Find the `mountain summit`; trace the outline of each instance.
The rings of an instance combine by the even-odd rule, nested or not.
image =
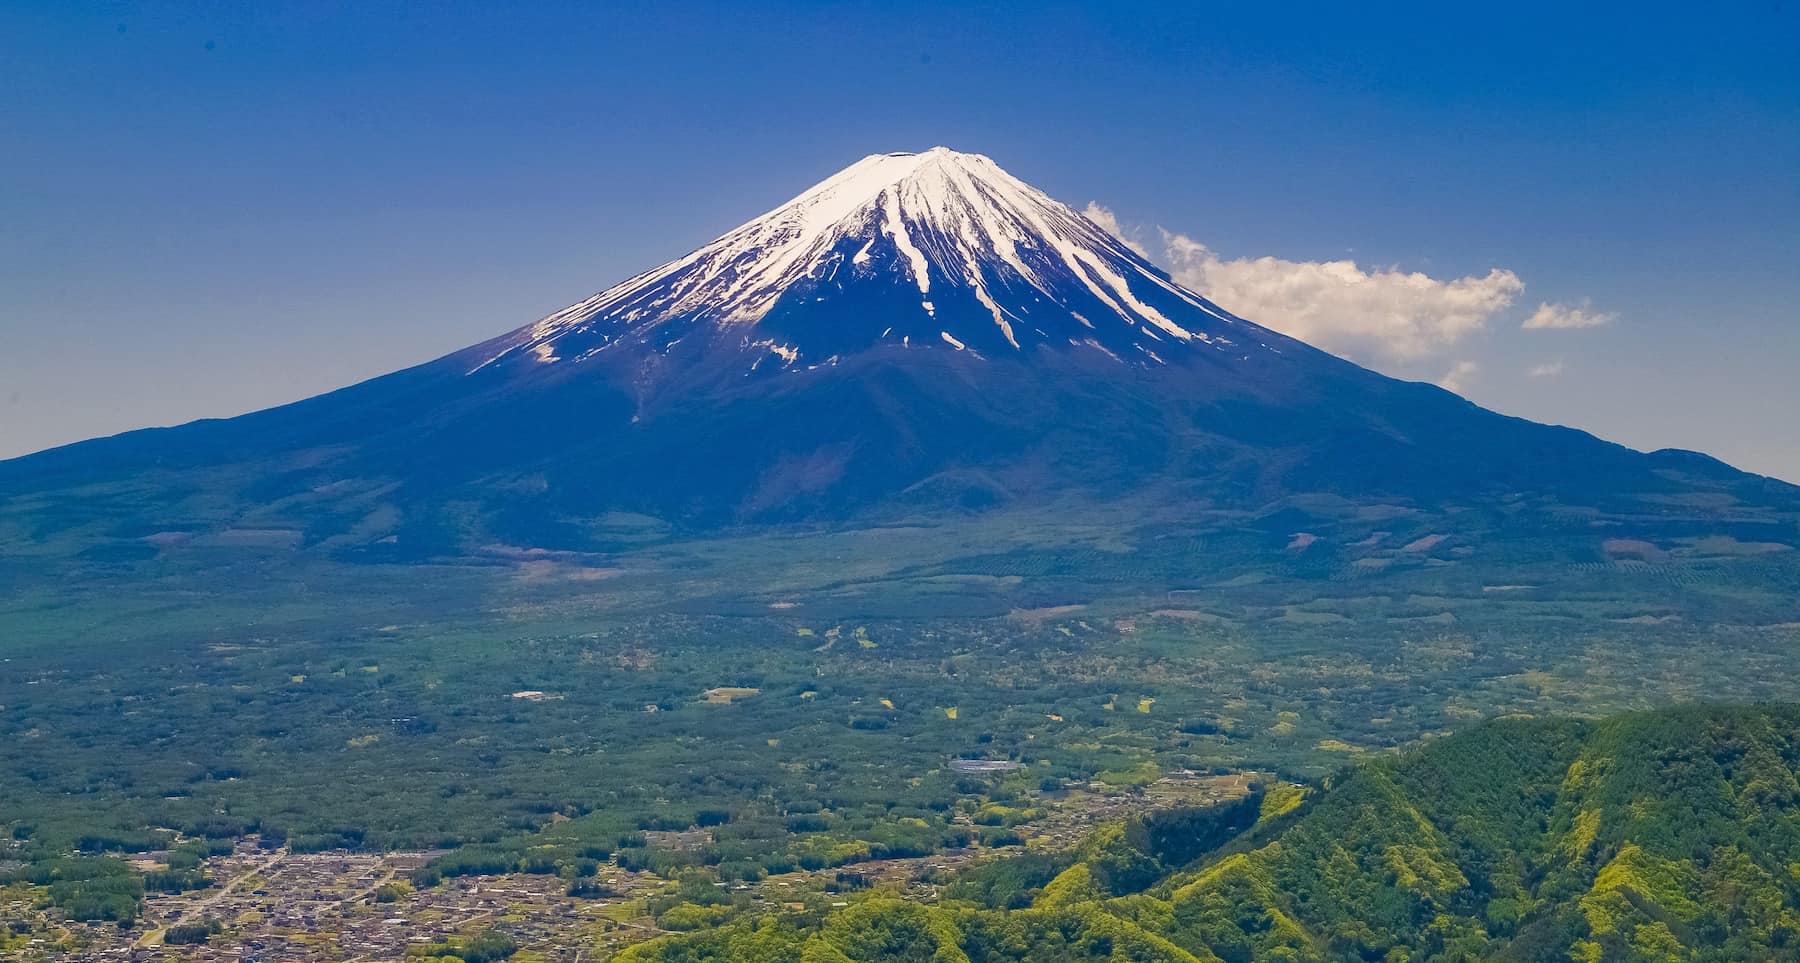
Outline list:
[[[1554,529],[1583,544],[1640,542],[1652,554],[1680,539],[1789,532],[1800,513],[1797,489],[1685,454],[1641,454],[1576,431],[1500,416],[1432,386],[1392,380],[1237,317],[1181,286],[1099,226],[978,155],[937,148],[920,153],[871,155],[711,243],[543,319],[441,359],[288,406],[234,418],[96,440],[0,464],[0,529],[34,544],[124,546],[129,556],[145,536],[236,529],[289,532],[300,545],[325,551],[435,556],[493,543],[573,548],[602,546],[611,519],[647,516],[676,530],[793,523],[826,527],[1012,508],[1088,523],[1255,527],[1366,542],[1388,518],[1478,539]]]
[[[925,152],[871,155],[697,251],[636,277],[503,338],[483,367],[523,356],[541,364],[583,360],[623,345],[667,347],[692,336],[723,340],[752,355],[752,367],[810,367],[880,345],[961,350],[996,356],[1045,346],[1086,348],[1121,362],[1164,364],[1162,353],[1198,342],[1229,353],[1236,319],[1183,288],[1093,222],[1007,173],[987,157],[938,147]]]

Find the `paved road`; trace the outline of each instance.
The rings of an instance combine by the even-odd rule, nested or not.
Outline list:
[[[208,896],[192,904],[166,926],[145,932],[134,945],[141,947],[161,944],[167,928],[198,918],[201,913],[240,888],[242,884],[251,878],[265,873],[276,866],[289,853],[284,847],[253,868],[241,874]]]

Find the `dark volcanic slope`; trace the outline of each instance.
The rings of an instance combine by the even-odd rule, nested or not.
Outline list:
[[[238,418],[118,435],[0,464],[0,513],[15,538],[41,541],[69,531],[116,537],[238,526],[299,528],[306,543],[447,550],[474,539],[579,547],[586,521],[620,511],[650,515],[685,528],[792,521],[832,524],[931,510],[1062,501],[1255,508],[1291,495],[1321,493],[1436,512],[1482,506],[1489,521],[1525,516],[1576,527],[1622,518],[1648,537],[1698,534],[1729,526],[1792,533],[1798,490],[1686,452],[1643,455],[1575,431],[1499,416],[1434,387],[1393,381],[1233,316],[1183,288],[1083,216],[1008,175],[986,158],[943,150],[870,157],[707,246],[534,324],[427,364],[291,405]]]

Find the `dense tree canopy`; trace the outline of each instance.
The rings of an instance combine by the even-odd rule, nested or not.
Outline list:
[[[1295,805],[1291,796],[1143,819],[1103,831],[1066,859],[1033,854],[980,866],[947,890],[945,902],[931,907],[871,896],[813,926],[777,919],[745,920],[636,947],[621,958],[636,963],[712,960],[982,963],[989,961],[1531,960],[1650,961],[1792,959],[1800,952],[1800,709],[1694,707],[1586,721],[1515,719],[1497,721],[1399,757],[1349,769]]]

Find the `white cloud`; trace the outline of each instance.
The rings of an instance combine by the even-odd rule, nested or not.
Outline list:
[[[1541,303],[1536,310],[1521,326],[1526,329],[1578,329],[1602,326],[1617,320],[1618,314],[1592,311],[1589,299],[1583,299],[1579,305]]]
[[[1353,260],[1295,261],[1270,256],[1226,259],[1190,236],[1162,230],[1159,245],[1145,245],[1141,232],[1122,225],[1112,210],[1090,201],[1083,214],[1137,252],[1164,265],[1179,282],[1249,320],[1358,361],[1414,376],[1469,350],[1464,342],[1513,305],[1526,286],[1512,270],[1493,268],[1484,275],[1443,278],[1387,267],[1363,267]],[[1577,304],[1541,304],[1523,325],[1527,328],[1581,328],[1608,324],[1618,316],[1597,311],[1585,299]],[[1462,390],[1479,370],[1476,361],[1458,361],[1439,383],[1451,390]],[[1527,373],[1532,378],[1555,377],[1565,369],[1561,359],[1532,367]]]
[[[1272,257],[1224,259],[1189,236],[1163,231],[1163,258],[1175,279],[1242,317],[1334,352],[1373,361],[1413,361],[1429,357],[1481,329],[1493,316],[1509,307],[1525,286],[1510,270],[1494,269],[1486,275],[1443,280],[1421,273],[1387,269],[1365,270],[1353,261],[1293,261]],[[1092,202],[1083,213],[1144,255],[1149,253],[1125,231],[1111,211]]]
[[[1430,356],[1480,330],[1490,318],[1509,307],[1525,286],[1517,275],[1505,269],[1448,280],[1395,269],[1364,269],[1352,260],[1293,261],[1272,257],[1222,259],[1204,245],[1184,235],[1164,233],[1166,253],[1175,278],[1234,313],[1326,349],[1343,354],[1377,360],[1411,361]]]
[[[1475,375],[1479,372],[1480,368],[1476,362],[1468,360],[1463,360],[1458,362],[1439,380],[1438,385],[1446,390],[1458,393],[1462,392]]]
[[[1151,253],[1132,232],[1125,230],[1113,211],[1100,205],[1096,202],[1090,201],[1082,213],[1089,219],[1107,231],[1142,257],[1149,259],[1153,257]]]
[[[1526,370],[1526,375],[1530,378],[1544,378],[1561,376],[1566,369],[1565,362],[1560,359],[1546,362],[1535,365]]]

